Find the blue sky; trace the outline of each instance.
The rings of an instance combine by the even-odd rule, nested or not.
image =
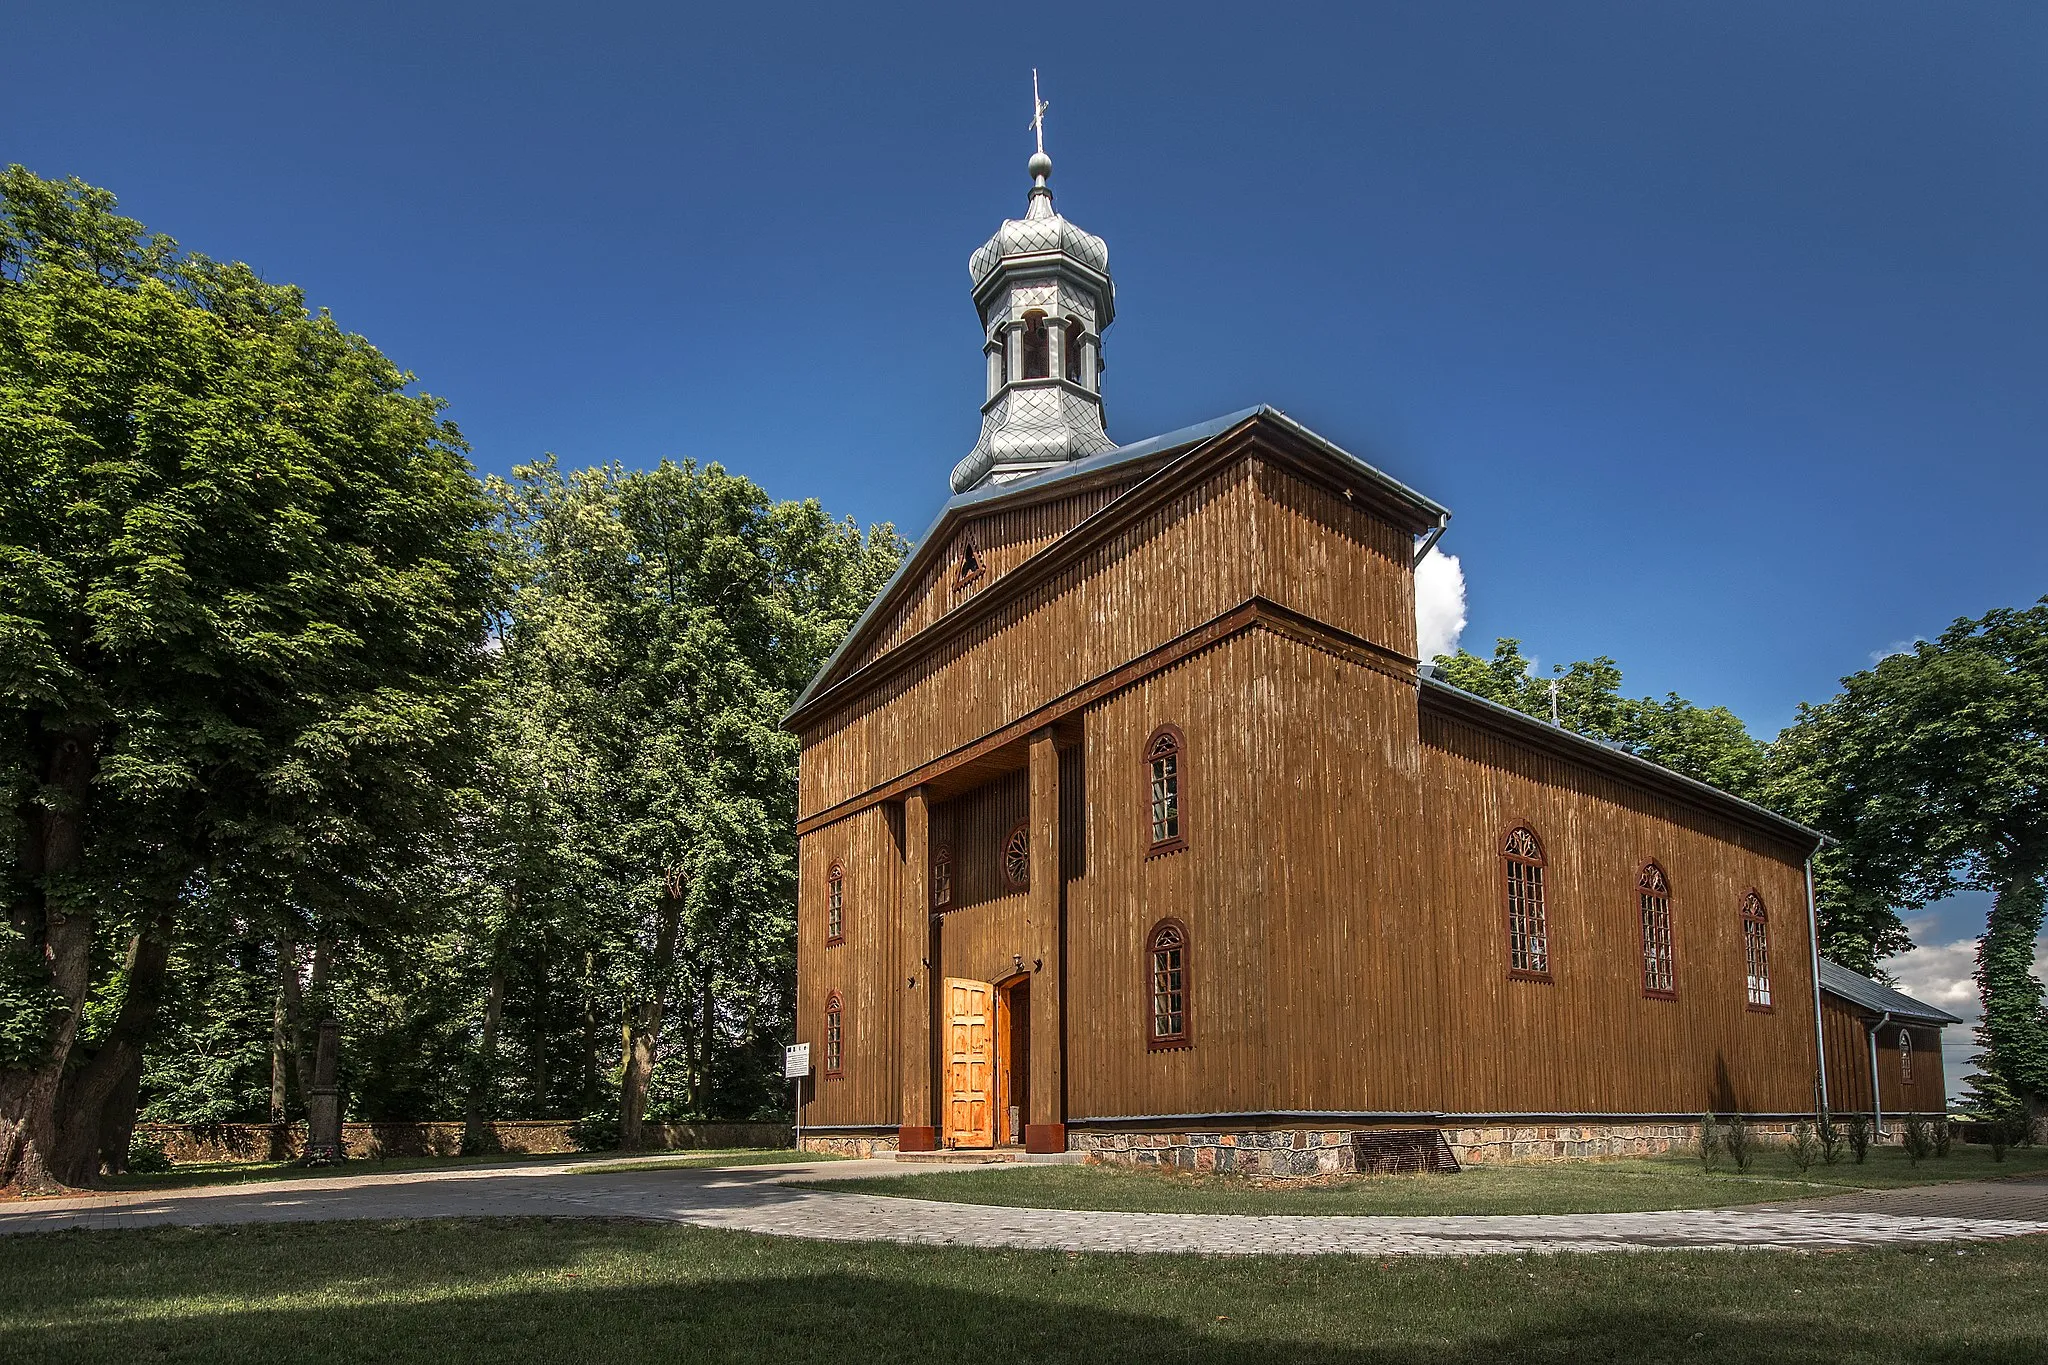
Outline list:
[[[1125,442],[1257,402],[1271,402],[1446,503],[1469,591],[1468,646],[1512,633],[1545,662],[1611,653],[1635,689],[1728,704],[1766,735],[1888,647],[2048,590],[2048,459],[2048,7],[2037,3],[1431,3],[1312,6],[529,6],[42,5],[11,13],[0,57],[0,158],[113,188],[129,211],[188,245],[294,282],[445,396],[486,470],[556,451],[567,462],[718,459],[783,495],[921,532],[976,431],[982,368],[964,266],[968,252],[1024,203],[1030,68],[1042,68],[1059,208],[1109,241],[1120,295],[1104,382],[1111,435]],[[1932,920],[1936,939],[1974,932],[1980,905]]]

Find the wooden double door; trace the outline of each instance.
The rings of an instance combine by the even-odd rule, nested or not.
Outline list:
[[[955,977],[945,979],[947,1058],[945,1082],[945,1145],[950,1148],[983,1148],[1022,1142],[1029,1115],[1029,978],[1027,974],[999,984]]]

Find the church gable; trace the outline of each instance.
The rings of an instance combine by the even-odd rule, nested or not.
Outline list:
[[[1129,479],[1082,489],[1059,498],[1041,499],[1006,508],[999,503],[992,510],[935,528],[934,550],[920,554],[918,572],[899,583],[875,617],[868,638],[847,653],[834,673],[842,674],[867,665],[944,618],[1128,490]]]

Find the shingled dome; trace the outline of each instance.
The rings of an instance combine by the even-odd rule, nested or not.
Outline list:
[[[1075,225],[1054,210],[1051,195],[1041,189],[1031,195],[1025,218],[1005,220],[995,234],[971,255],[969,264],[972,283],[977,290],[1005,258],[1059,252],[1105,276],[1109,269],[1107,242]]]

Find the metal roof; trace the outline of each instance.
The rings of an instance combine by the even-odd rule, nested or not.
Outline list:
[[[1014,481],[986,485],[949,497],[909,556],[864,611],[791,707],[790,716],[804,708],[905,579],[922,571],[931,556],[944,548],[937,534],[947,522],[1022,493],[1037,491],[1206,442],[1255,417],[1264,417],[1300,437],[1385,490],[1413,502],[1442,523],[1449,521],[1450,511],[1268,405],[1258,405],[1077,460]]]
[[[1875,1015],[1891,1014],[1892,1018],[1941,1025],[1962,1023],[1960,1018],[1897,991],[1823,957],[1820,961],[1820,984],[1824,991]]]

